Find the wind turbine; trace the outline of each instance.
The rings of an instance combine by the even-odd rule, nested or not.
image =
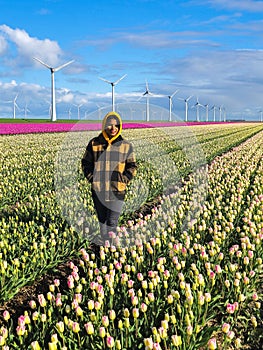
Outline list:
[[[193,96],[189,96],[189,97],[185,99],[181,98],[177,98],[180,100],[183,100],[185,103],[185,122],[189,121],[188,120],[188,102],[192,97]]]
[[[76,106],[78,110],[78,119],[80,119],[80,107],[83,106],[83,103],[82,103],[78,105],[74,104],[74,106]]]
[[[71,106],[68,110],[68,119],[71,119],[72,112],[71,111]]]
[[[216,112],[215,112],[217,107],[214,105],[212,105],[214,106],[210,109],[213,110],[213,119],[215,123],[216,120]]]
[[[169,121],[172,121],[172,108],[173,102],[172,104],[172,99],[179,90],[176,90],[172,95],[168,95],[169,101]]]
[[[223,106],[219,106],[219,117],[220,123],[222,120],[222,112]]]
[[[199,107],[201,107],[199,106],[204,107],[203,105],[199,103],[198,96],[195,104],[193,107],[196,107],[196,121],[199,122],[200,120],[199,111]]]
[[[261,110],[259,111],[260,115],[260,122],[262,122],[263,120],[263,111]]]
[[[12,103],[13,105],[13,119],[16,119],[16,109],[20,110],[19,109],[19,107],[16,102],[18,95],[18,93],[13,100],[6,101],[6,103]]]
[[[27,102],[24,108],[24,111],[25,119],[27,119],[27,113],[29,112],[30,114],[30,111],[27,107]]]
[[[100,77],[98,78],[104,81],[112,86],[112,111],[115,111],[115,97],[114,88],[123,78],[127,76],[127,74],[126,74],[121,77],[121,78],[114,82],[112,82],[103,78]]]
[[[16,117],[16,107],[19,111],[19,108],[16,102],[18,95],[19,94],[17,94],[14,99],[13,102],[13,119],[17,118]]]
[[[149,96],[154,95],[150,92],[147,80],[146,81],[146,89],[145,91],[139,99],[139,101],[142,97],[146,96],[146,121],[149,121],[150,120],[149,113]]]
[[[135,111],[136,113],[136,109],[134,109],[131,107],[129,107],[130,111],[131,120],[135,119],[134,118],[133,115]]]
[[[210,121],[209,120],[209,106],[210,105],[206,104],[204,106],[206,109],[206,122]]]
[[[52,107],[51,102],[47,101],[45,101],[49,106],[50,107],[46,110],[44,111],[48,111],[50,117],[51,119],[52,113]]]
[[[226,122],[226,110],[224,106],[223,109],[223,121]]]
[[[98,119],[101,120],[101,115],[102,113],[101,112],[103,107],[96,103],[96,105],[98,108]]]
[[[55,82],[54,73],[58,71],[75,61],[73,60],[72,60],[64,64],[57,67],[52,67],[48,65],[39,59],[35,57],[33,57],[34,59],[43,65],[51,71],[51,121],[56,121],[56,109],[55,90]]]

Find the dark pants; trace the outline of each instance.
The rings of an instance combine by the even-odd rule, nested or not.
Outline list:
[[[109,232],[115,232],[116,234],[116,229],[118,225],[118,221],[121,213],[124,202],[119,200],[113,201],[104,201],[94,192],[96,191],[92,191],[92,196],[95,208],[99,222],[100,226],[100,231],[101,237],[103,241],[108,240],[110,239],[109,234]]]

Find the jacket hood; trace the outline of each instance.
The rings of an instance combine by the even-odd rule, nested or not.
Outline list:
[[[113,141],[119,137],[122,131],[122,120],[120,116],[117,112],[113,111],[111,111],[106,114],[102,122],[102,132],[103,136],[106,140],[107,142],[111,144]],[[108,119],[112,119],[110,118],[114,118],[117,120],[117,124],[119,128],[118,132],[115,136],[110,139],[107,134],[105,130]]]

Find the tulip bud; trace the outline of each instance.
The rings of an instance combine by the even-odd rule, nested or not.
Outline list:
[[[106,344],[108,348],[113,348],[114,346],[114,338],[110,336],[107,336],[106,339]]]
[[[216,338],[211,338],[210,340],[209,338],[208,344],[207,342],[208,348],[209,350],[213,350],[217,349],[217,345]]]
[[[108,316],[103,316],[102,319],[102,323],[104,327],[108,327],[109,325],[109,321]]]
[[[182,343],[181,336],[176,335],[172,335],[171,337],[172,341],[172,343],[174,346],[179,347]]]
[[[8,321],[10,319],[10,315],[9,311],[5,310],[3,313],[3,317],[5,321]],[[36,303],[35,304],[36,306]]]
[[[64,331],[64,324],[61,320],[60,322],[56,323],[56,327],[60,333],[63,333]]]
[[[128,309],[126,307],[124,310],[124,317],[127,318],[130,316],[130,313]]]
[[[139,316],[139,309],[137,308],[133,308],[132,313],[134,318],[138,318]]]
[[[89,322],[83,326],[85,327],[85,328],[88,335],[90,335],[94,334],[94,327],[92,323],[90,322]]]
[[[111,321],[112,319],[112,321],[116,318],[116,314],[114,310],[110,310],[109,313],[109,317]]]
[[[222,327],[222,331],[227,334],[229,332],[230,328],[230,324],[226,323],[224,323]]]
[[[99,334],[101,338],[104,338],[106,335],[106,331],[104,327],[100,327],[99,330]]]

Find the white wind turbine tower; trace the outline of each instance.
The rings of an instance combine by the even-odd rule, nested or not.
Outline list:
[[[114,89],[117,84],[125,77],[128,75],[126,74],[121,77],[121,78],[114,82],[112,82],[103,78],[100,77],[98,78],[104,81],[112,86],[112,111],[115,111],[115,93]]]
[[[172,99],[179,90],[176,90],[172,95],[168,95],[169,103],[169,121],[172,121],[172,106],[173,104]]]
[[[181,98],[177,98],[180,100],[183,100],[185,103],[185,122],[189,121],[188,120],[188,102],[192,97],[193,96],[189,96],[189,97],[185,99]]]
[[[260,115],[260,122],[262,122],[263,120],[263,111],[261,110],[259,111]]]
[[[219,117],[220,123],[222,120],[222,112],[223,106],[219,106]]]
[[[83,105],[83,103],[82,103],[78,105],[74,104],[74,106],[76,106],[78,110],[78,121],[80,118],[80,107],[84,106]]]
[[[223,121],[226,122],[226,110],[224,106],[223,109]]]
[[[50,117],[51,119],[52,113],[52,107],[51,102],[47,101],[46,102],[49,106],[50,107],[46,110],[44,111],[48,111]]]
[[[19,109],[19,108],[16,102],[18,95],[19,94],[17,94],[14,99],[13,102],[13,119],[17,118],[16,117],[16,109],[20,110]]]
[[[33,58],[51,71],[51,121],[56,121],[56,108],[55,89],[55,82],[54,73],[58,71],[75,61],[73,60],[72,60],[60,66],[56,67],[52,67],[48,65],[39,59],[35,57]]]
[[[206,109],[206,122],[210,121],[209,120],[209,106],[210,105],[206,104],[204,106]]]
[[[199,109],[200,105],[201,107],[205,107],[203,105],[199,103],[198,96],[195,104],[193,107],[196,107],[196,121],[199,122],[200,120]]]
[[[136,109],[134,109],[131,107],[129,107],[130,109],[131,120],[135,119],[134,118],[133,114],[134,116],[134,112],[136,112]]]
[[[24,114],[26,120],[27,118],[27,113],[30,113],[30,111],[27,107],[28,105],[27,102],[24,108]]]
[[[149,121],[150,120],[149,113],[149,96],[153,95],[149,90],[149,88],[147,80],[146,81],[146,89],[142,96],[138,99],[140,100],[142,97],[146,96],[146,121]]]
[[[71,106],[68,110],[68,119],[71,119],[72,112],[71,111]]]
[[[13,100],[6,101],[6,103],[12,103],[13,105],[13,119],[16,119],[16,109],[20,110],[19,109],[19,107],[16,102],[18,95],[18,93]]]
[[[210,109],[213,110],[213,120],[215,123],[216,119],[216,108],[217,108],[214,104],[213,107]]]
[[[102,107],[98,104],[96,103],[97,108],[98,106],[98,119],[101,120],[101,115],[102,113],[101,112],[103,107]]]

